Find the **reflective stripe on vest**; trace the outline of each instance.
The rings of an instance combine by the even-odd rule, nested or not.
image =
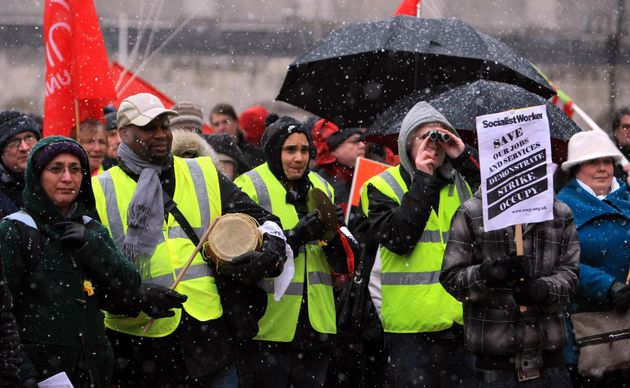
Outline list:
[[[336,334],[336,325],[331,270],[321,247],[317,244],[307,244],[301,248],[295,259],[295,273],[287,291],[277,303],[273,298],[274,284],[273,279],[265,279],[259,284],[268,293],[268,302],[265,314],[259,322],[259,332],[256,339],[268,341],[289,342],[294,338],[303,297],[305,291],[308,298],[309,320],[314,330],[321,333]],[[299,219],[294,206],[286,202],[286,191],[265,163],[234,180],[236,185],[264,208],[279,217],[284,228],[289,230],[296,225]],[[330,194],[331,202],[334,197],[334,189],[316,173],[310,172],[309,176],[312,186]],[[305,290],[305,280],[308,285]]]
[[[397,197],[398,201],[399,205],[400,204],[404,195],[406,191],[402,187],[398,181],[397,181],[389,170],[387,170],[380,174],[380,175],[383,179],[390,187],[394,192]]]
[[[460,175],[455,174],[455,184],[450,184],[439,192],[438,214],[432,210],[425,226],[425,230],[412,251],[405,255],[398,255],[380,245],[375,268],[379,268],[378,272],[373,270],[369,289],[375,300],[381,300],[379,311],[385,332],[404,333],[432,332],[446,329],[456,322],[462,323],[462,311],[461,304],[445,291],[439,282],[441,267],[452,216],[463,199],[470,197],[470,191]],[[372,185],[383,194],[400,204],[404,195],[408,189],[400,173],[400,165],[389,169],[368,181]],[[465,192],[459,192],[461,187]]]
[[[301,297],[303,293],[303,283],[299,282],[291,282],[284,295],[299,296]],[[263,280],[259,285],[262,288],[269,294],[274,295],[274,280],[268,278]]]
[[[391,272],[387,273],[383,273],[381,276],[381,285],[427,285],[439,283],[439,277],[441,271],[435,271],[433,272],[411,273],[395,273]]]
[[[174,157],[174,171],[176,182],[173,199],[198,235],[222,212],[218,173],[211,160],[205,157],[187,160]],[[117,245],[121,249],[125,239],[127,210],[138,184],[118,167],[114,167],[105,173],[93,179],[93,185],[99,216],[107,221],[107,225]],[[195,247],[176,220],[170,214],[163,224],[159,241],[150,260],[150,273],[142,282],[170,287],[178,275],[182,272],[184,265]],[[200,321],[215,319],[222,315],[222,309],[211,267],[197,253],[192,264],[177,287],[177,291],[188,296],[188,301],[184,303],[184,308],[188,314]],[[106,314],[106,324],[110,329],[137,336],[160,337],[170,334],[178,327],[181,316],[181,310],[175,308],[175,316],[157,320],[148,333],[144,333],[143,326],[149,319],[142,313],[136,318],[125,317]]]
[[[111,235],[117,247],[121,248],[123,246],[125,233],[124,232],[124,227],[121,220],[118,206],[118,202],[116,197],[116,193],[112,179],[111,173],[109,170],[104,173],[97,176],[97,178],[100,183],[105,196],[105,202],[108,222]]]
[[[207,276],[212,276],[213,272],[209,265],[205,264],[199,264],[195,265],[191,265],[182,278],[181,281],[195,279]],[[165,287],[170,288],[178,275],[184,270],[181,268],[175,270],[176,274],[171,274],[155,277],[148,279],[144,280],[145,283],[153,284],[157,285],[161,285]]]
[[[267,186],[264,182],[259,172],[256,169],[248,171],[245,175],[249,176],[251,180],[255,190],[258,200],[257,204],[269,212],[272,212],[270,195]]]

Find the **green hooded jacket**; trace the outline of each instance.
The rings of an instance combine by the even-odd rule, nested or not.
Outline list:
[[[74,140],[53,135],[38,142],[30,152],[25,170],[24,209],[35,221],[41,236],[41,254],[38,260],[23,260],[20,233],[12,220],[3,219],[0,223],[0,259],[5,268],[9,286],[14,298],[13,312],[16,319],[23,348],[22,356],[21,379],[35,378],[39,381],[64,370],[76,387],[89,386],[104,387],[109,385],[113,363],[113,352],[106,336],[101,309],[116,311],[124,310],[131,296],[137,292],[141,280],[132,263],[117,249],[105,227],[95,220],[86,223],[83,217],[95,212],[87,155],[80,158],[83,172],[81,188],[68,216],[64,218],[45,193],[40,183],[40,172],[36,170],[33,156],[52,143],[61,142],[71,142],[77,144]],[[88,242],[78,250],[62,247],[60,240],[63,229],[55,224],[65,221],[85,223]],[[89,297],[83,285],[86,280],[91,281],[95,293]]]

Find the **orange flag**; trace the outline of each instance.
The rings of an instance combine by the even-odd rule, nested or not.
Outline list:
[[[46,0],[44,14],[44,40],[46,52],[45,101],[44,114],[44,136],[55,134],[68,136],[75,125],[78,109],[79,121],[89,118],[103,119],[103,107],[115,100],[115,92],[110,73],[107,55],[96,11],[92,0]]]

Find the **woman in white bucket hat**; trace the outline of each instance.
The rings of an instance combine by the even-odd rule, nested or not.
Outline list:
[[[614,163],[621,163],[622,155],[618,149],[604,132],[593,130],[575,134],[571,137],[568,147],[568,160],[562,164],[561,169],[569,173],[571,179],[558,194],[558,199],[566,203],[572,210],[580,241],[580,276],[578,290],[572,300],[570,312],[618,310],[625,311],[630,307],[630,288],[625,284],[630,264],[630,197],[626,183],[614,177]],[[577,367],[578,352],[570,325],[569,332],[569,344],[565,353],[567,364],[570,368],[573,385],[579,387],[595,385],[610,387],[617,386],[627,380],[630,375],[630,369],[619,370],[603,374],[601,379],[588,378],[578,374]]]

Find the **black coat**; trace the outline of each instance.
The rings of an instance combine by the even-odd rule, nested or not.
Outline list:
[[[11,311],[12,307],[12,299],[7,284],[2,264],[0,261],[0,387],[13,387],[17,385],[19,381],[18,373],[20,362],[18,352],[19,341],[16,323]]]

